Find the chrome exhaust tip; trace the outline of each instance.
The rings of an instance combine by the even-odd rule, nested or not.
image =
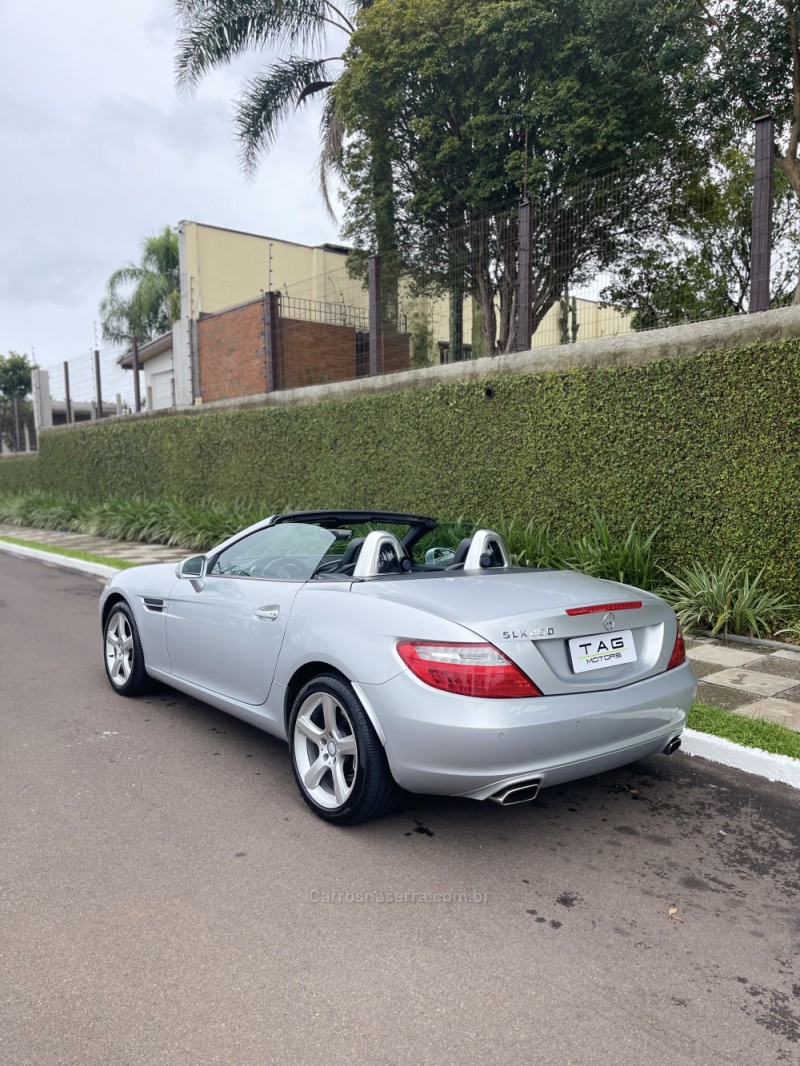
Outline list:
[[[667,755],[671,755],[681,747],[681,737],[675,737],[668,743],[663,752],[663,753]]]
[[[530,779],[532,780],[519,782],[505,787],[489,797],[492,801],[504,806],[516,805],[531,802],[537,797],[540,786],[540,779]]]

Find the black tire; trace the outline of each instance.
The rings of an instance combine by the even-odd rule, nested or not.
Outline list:
[[[151,686],[151,680],[146,671],[144,656],[136,622],[129,606],[121,601],[114,604],[110,610],[104,628],[103,638],[104,646],[104,662],[108,680],[115,692],[126,697],[134,697],[145,693]]]
[[[336,675],[319,675],[302,687],[293,704],[289,724],[289,740],[293,772],[301,795],[310,808],[322,819],[337,825],[352,825],[379,817],[394,809],[403,794],[391,775],[384,750],[367,715],[351,686]],[[318,783],[311,788],[304,780],[305,775]],[[316,728],[320,735],[309,736]]]

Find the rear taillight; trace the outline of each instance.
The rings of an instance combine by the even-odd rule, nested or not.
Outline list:
[[[670,670],[684,663],[686,659],[686,649],[684,639],[678,626],[674,646],[666,669]]]
[[[540,696],[541,692],[519,668],[490,643],[446,643],[415,641],[400,641],[397,645],[398,654],[414,675],[425,683],[435,688],[462,695],[486,698],[518,698]]]

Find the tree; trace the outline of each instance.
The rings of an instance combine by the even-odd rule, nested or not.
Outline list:
[[[8,399],[21,399],[29,395],[31,388],[31,366],[27,355],[10,352],[8,356],[4,357],[0,354],[0,392]]]
[[[134,337],[141,341],[150,340],[167,331],[180,313],[180,290],[178,233],[170,227],[165,227],[161,232],[145,239],[142,248],[141,264],[130,263],[114,272],[108,280],[106,295],[99,306],[104,339],[116,343],[124,343]]]
[[[684,89],[705,111],[704,122],[724,134],[727,129],[749,127],[756,118],[770,113],[776,120],[775,163],[800,201],[800,3],[796,0],[696,0],[695,16],[687,26],[687,35],[696,34],[697,61],[686,69]],[[800,284],[798,280],[791,302],[800,303]]]
[[[343,0],[341,7],[327,0],[174,0],[179,23],[176,64],[178,89],[191,91],[208,71],[229,64],[234,57],[251,50],[287,49],[288,54],[263,68],[245,85],[236,107],[235,122],[244,171],[252,175],[262,155],[272,146],[281,125],[295,109],[320,92],[325,95],[321,123],[320,186],[327,209],[333,214],[329,191],[329,176],[337,163],[341,146],[342,128],[330,90],[336,79],[332,68],[343,59],[338,55],[324,57],[330,32],[339,37],[352,35],[354,13],[370,0]],[[305,54],[294,54],[297,47]]]
[[[7,357],[0,356],[0,393],[4,401],[0,404],[0,436],[10,443],[12,439],[11,433],[13,428],[13,440],[17,451],[21,450],[20,417],[20,404],[31,392],[31,365],[26,355],[10,352]]]
[[[648,329],[742,313],[748,309],[751,274],[751,227],[753,196],[753,144],[748,149],[726,148],[706,174],[678,189],[659,213],[654,211],[648,233],[622,244],[613,282],[604,290],[604,299],[622,311],[631,312],[633,329]],[[780,172],[776,174],[773,231],[772,306],[790,303],[797,276],[797,263],[800,252],[800,224],[794,192]]]
[[[377,159],[388,160],[391,172],[397,243],[402,262],[421,289],[448,291],[452,309],[469,293],[480,305],[486,353],[509,350],[514,344],[517,244],[516,216],[508,207],[527,195],[536,204],[533,237],[535,271],[532,304],[533,331],[569,283],[580,282],[583,271],[600,268],[612,259],[621,227],[646,210],[667,182],[683,143],[680,118],[671,95],[670,77],[683,63],[680,49],[673,47],[686,4],[671,4],[665,14],[645,0],[566,0],[556,5],[543,0],[378,0],[360,13],[336,90],[337,107],[349,136],[344,162],[347,236],[366,248],[379,249],[379,203],[374,171]],[[620,172],[635,165],[638,172],[620,178]]]

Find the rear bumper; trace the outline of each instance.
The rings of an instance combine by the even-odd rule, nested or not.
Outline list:
[[[613,691],[513,700],[486,700],[457,696],[429,688],[405,670],[385,684],[358,686],[383,731],[389,764],[397,783],[409,791],[485,799],[504,786],[521,779],[537,777],[545,787],[612,769],[664,750],[669,741],[681,733],[696,690],[696,679],[688,663],[671,671]]]

